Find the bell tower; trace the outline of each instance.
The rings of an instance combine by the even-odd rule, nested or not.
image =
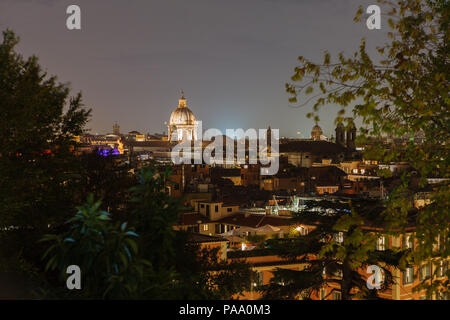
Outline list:
[[[356,148],[355,140],[356,138],[356,127],[353,121],[351,122],[351,126],[348,130],[347,128],[346,136],[347,134],[346,143],[347,148],[351,150],[355,150]]]
[[[342,123],[339,123],[336,128],[335,130],[336,136],[336,144],[340,145],[344,147],[345,147],[345,134],[344,127]]]

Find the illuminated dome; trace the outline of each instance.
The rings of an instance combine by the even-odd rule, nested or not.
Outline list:
[[[186,100],[183,91],[179,101],[178,107],[172,112],[170,117],[168,126],[169,134],[169,141],[178,140],[176,141],[187,140],[196,140],[196,119],[193,113],[187,106]]]
[[[312,128],[311,135],[311,139],[314,140],[318,141],[321,140],[321,135],[322,137],[323,132],[320,126],[316,123],[316,125]]]
[[[173,111],[170,117],[169,124],[169,125],[173,126],[182,125],[194,125],[196,119],[193,113],[186,105],[186,100],[183,93],[180,99],[179,100],[179,104],[177,108]]]

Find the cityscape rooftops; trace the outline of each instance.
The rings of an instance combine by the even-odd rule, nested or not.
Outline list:
[[[261,227],[265,225],[278,226],[289,226],[295,223],[290,219],[283,217],[271,215],[253,214],[249,214],[239,213],[234,215],[228,216],[216,221],[217,223],[221,223],[235,225],[257,228]]]
[[[341,153],[346,151],[346,148],[340,145],[331,142],[325,141],[298,140],[296,141],[290,141],[280,142],[279,149],[279,153],[300,152],[322,153],[320,154],[328,153]]]

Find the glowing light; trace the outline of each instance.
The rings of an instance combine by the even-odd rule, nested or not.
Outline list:
[[[106,156],[115,155],[120,155],[120,153],[117,148],[115,148],[110,150],[106,149],[100,149],[96,152],[100,155],[106,157]]]

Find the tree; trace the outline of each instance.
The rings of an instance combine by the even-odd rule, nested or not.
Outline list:
[[[35,246],[36,241],[48,230],[49,225],[61,224],[73,214],[75,209],[74,194],[76,187],[71,178],[72,171],[78,166],[76,156],[72,153],[76,145],[73,137],[81,134],[90,114],[83,106],[81,94],[71,96],[67,85],[59,83],[55,76],[49,76],[43,71],[35,56],[25,59],[14,50],[19,40],[12,31],[6,30],[3,34],[3,40],[0,44],[0,111],[2,115],[0,119],[0,224],[2,245],[0,263],[7,269],[18,271],[25,265],[24,260],[35,269],[35,262],[39,260],[39,253]],[[8,267],[9,262],[14,265]]]
[[[141,169],[137,175],[137,180],[130,189],[131,198],[128,216],[130,223],[121,221],[119,217],[114,217],[108,212],[101,210],[101,201],[94,201],[93,194],[89,195],[87,202],[78,208],[76,215],[67,221],[68,230],[62,232],[55,228],[56,234],[45,235],[41,240],[44,244],[50,242],[43,255],[46,265],[48,283],[44,287],[48,298],[57,293],[66,298],[128,299],[133,298],[163,299],[174,298],[173,293],[176,271],[174,262],[175,258],[176,236],[172,227],[177,220],[179,212],[178,201],[164,192],[166,180],[169,170],[160,175],[154,167]],[[82,271],[84,288],[80,291],[69,292],[61,289],[66,276],[66,268],[70,265],[78,265]],[[93,181],[85,181],[86,187],[101,192],[102,178],[96,179],[95,170],[88,169],[88,175],[81,178],[94,177]],[[96,162],[100,160],[94,156],[89,160],[95,162],[88,167],[103,169]],[[55,270],[59,280],[54,280],[50,272]],[[135,225],[134,229],[129,229],[128,225]]]
[[[129,189],[136,184],[136,178],[133,174],[129,173],[126,164],[122,164],[117,157],[111,154],[105,156],[95,152],[91,153],[83,153],[77,157],[77,167],[72,176],[73,182],[76,187],[76,194],[74,194],[77,203],[81,203],[89,194],[93,194],[95,199],[102,199],[102,208],[112,214],[112,218],[123,221],[128,220],[127,210],[128,202],[131,197]]]
[[[75,156],[71,152],[75,145],[74,136],[81,134],[91,111],[83,108],[81,94],[69,98],[69,90],[67,85],[58,83],[56,77],[47,75],[38,64],[38,59],[34,56],[24,60],[22,56],[14,51],[19,39],[12,32],[8,30],[3,33],[3,42],[0,46],[0,110],[2,114],[0,122],[0,174],[2,178],[0,185],[2,196],[0,202],[1,224],[5,225],[43,227],[58,220],[56,213],[60,211],[62,205],[68,203],[64,189],[69,187],[64,184],[66,177],[65,173],[69,170]]]
[[[335,122],[351,122],[343,117],[347,106],[353,106],[353,115],[364,123],[359,141],[363,144],[371,139],[388,135],[413,137],[418,132],[424,132],[424,143],[416,143],[413,138],[406,145],[387,150],[380,144],[368,144],[364,156],[387,163],[394,161],[408,161],[419,175],[418,187],[422,188],[427,185],[427,178],[436,177],[447,179],[439,185],[434,185],[430,197],[431,203],[422,208],[415,216],[415,236],[419,244],[411,255],[411,261],[416,264],[431,263],[438,267],[449,255],[449,158],[450,119],[449,114],[448,76],[450,72],[449,55],[449,21],[450,5],[448,1],[432,0],[406,0],[398,1],[378,0],[389,10],[390,42],[377,48],[378,57],[371,57],[366,50],[366,40],[362,40],[359,51],[349,58],[340,53],[336,62],[332,60],[330,54],[325,52],[323,63],[315,63],[299,56],[300,65],[296,67],[291,83],[286,85],[287,92],[291,94],[290,102],[296,103],[306,95],[313,95],[300,105],[314,99],[314,112],[307,114],[311,117],[321,107],[333,102],[341,107]],[[403,173],[400,184],[389,195],[384,216],[392,233],[397,233],[408,225],[408,214],[413,206],[414,191],[411,187],[414,177],[410,171]],[[431,279],[424,280],[417,289],[427,289],[427,298],[439,292],[449,292],[448,278],[440,281],[434,273]],[[363,8],[360,8],[354,20],[358,21],[362,19]]]
[[[366,283],[367,277],[365,271],[369,265],[378,265],[383,271],[384,279],[381,285],[381,290],[388,289],[394,280],[391,273],[391,268],[396,267],[405,262],[401,260],[402,252],[395,250],[376,250],[376,240],[384,235],[377,232],[369,232],[364,228],[371,227],[381,227],[377,218],[380,211],[379,203],[375,202],[358,201],[350,203],[335,202],[322,200],[320,201],[310,201],[306,203],[307,208],[295,215],[294,220],[301,225],[310,226],[310,230],[306,235],[298,233],[287,239],[275,240],[269,240],[269,246],[281,256],[305,264],[305,268],[299,271],[295,270],[279,269],[275,272],[270,284],[262,288],[265,298],[278,299],[294,299],[300,297],[307,299],[319,296],[320,290],[327,287],[331,289],[327,296],[334,292],[339,292],[343,300],[350,300],[354,298],[365,299],[373,299],[378,298],[378,290],[369,290]]]
[[[166,191],[170,169],[166,168],[161,173],[156,166],[152,165],[141,169],[137,175],[139,183],[131,188],[130,210],[137,231],[142,234],[141,243],[144,252],[157,270],[171,270],[173,267],[173,262],[175,258],[175,240],[176,236],[173,227],[178,221],[181,205],[179,200],[169,195]]]
[[[72,291],[57,289],[56,292],[64,292],[63,297],[90,298],[111,298],[115,299],[136,298],[144,291],[145,277],[152,273],[151,266],[147,261],[139,258],[136,240],[139,236],[127,226],[127,222],[119,223],[112,222],[109,213],[100,209],[101,201],[95,201],[91,194],[85,204],[79,207],[75,216],[68,220],[69,230],[61,234],[49,234],[44,236],[41,241],[51,243],[42,256],[47,261],[45,271],[56,271],[63,288],[66,275],[67,266],[76,265],[80,268],[82,277],[82,290],[76,290]]]

